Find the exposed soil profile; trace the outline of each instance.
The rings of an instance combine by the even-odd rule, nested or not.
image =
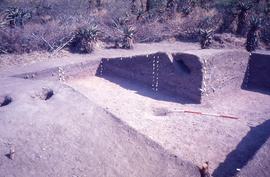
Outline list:
[[[249,59],[249,52],[234,50],[220,50],[208,49],[177,52],[153,52],[136,54],[136,49],[129,55],[111,55],[94,58],[89,57],[88,61],[70,63],[49,68],[35,69],[12,75],[19,78],[8,78],[6,83],[0,80],[5,89],[12,88],[14,96],[19,103],[13,111],[6,109],[1,109],[0,126],[0,133],[6,142],[14,138],[16,143],[15,159],[39,176],[41,168],[42,176],[67,176],[71,175],[106,176],[179,176],[196,177],[200,175],[197,167],[201,167],[202,163],[209,161],[209,172],[215,177],[231,177],[238,174],[247,177],[251,176],[247,167],[254,166],[256,173],[263,177],[270,173],[268,166],[269,161],[262,158],[269,156],[269,119],[270,95],[241,89]],[[28,172],[13,166],[14,161],[7,158],[3,154],[0,158],[0,164],[4,173],[11,171],[22,176],[29,176]],[[0,146],[4,147],[4,154],[12,152],[7,145],[0,142]],[[25,159],[31,159],[34,163],[27,165]],[[69,167],[69,170],[61,171],[63,165]],[[25,143],[24,138],[30,135],[29,142]],[[56,173],[52,173],[49,169],[56,169]],[[13,134],[6,133],[11,129]],[[74,163],[77,168],[73,171]],[[23,87],[25,92],[20,92]],[[19,79],[26,78],[31,80]]]
[[[202,64],[196,56],[187,54],[173,56],[173,59],[170,59],[166,53],[156,53],[154,54],[146,55],[124,58],[102,59],[101,63],[97,71],[96,75],[104,77],[109,76],[116,76],[136,81],[145,85],[152,89],[155,92],[165,92],[175,96],[189,98],[191,102],[200,102],[202,81]]]
[[[96,73],[97,76],[108,78],[115,76],[143,84],[149,87],[155,92],[163,92],[175,97],[186,98],[187,103],[200,103],[209,100],[209,98],[219,95],[232,90],[236,90],[241,88],[241,84],[244,78],[245,69],[248,61],[248,53],[234,50],[222,51],[217,50],[201,51],[197,51],[167,54],[168,53],[158,53],[138,56],[117,58],[103,58]]]
[[[256,52],[251,54],[249,61],[245,76],[245,79],[242,86],[245,88],[253,90],[255,90],[263,92],[270,92],[270,52]]]

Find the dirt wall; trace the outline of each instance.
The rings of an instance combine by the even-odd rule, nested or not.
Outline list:
[[[245,73],[247,66],[249,55],[249,53],[244,51],[238,50],[205,50],[205,52],[203,53],[199,51],[198,53],[193,53],[203,60],[203,77],[204,75],[203,82],[203,102],[210,98],[214,97],[223,96],[228,92],[232,92],[232,91],[241,89],[241,86],[244,79]]]
[[[252,53],[252,54],[250,57],[247,70],[246,69],[245,81],[243,84],[243,88],[254,89],[270,91],[270,52],[254,52],[256,53]]]
[[[218,50],[211,49],[207,50],[194,50],[181,53],[168,53],[160,52],[147,55],[143,55],[118,58],[104,58],[99,60],[87,61],[74,64],[57,67],[41,71],[14,75],[17,77],[28,79],[37,79],[46,78],[50,80],[56,80],[65,81],[71,79],[76,79],[82,77],[96,76],[107,77],[118,77],[130,80],[144,85],[151,89],[156,93],[165,93],[168,95],[184,100],[185,103],[198,103],[205,102],[214,97],[223,95],[236,89],[241,89],[241,85],[243,82],[249,56],[249,52],[234,50]]]
[[[87,61],[74,64],[56,67],[47,69],[40,71],[25,73],[24,73],[12,76],[15,77],[27,79],[41,79],[56,80],[65,81],[67,80],[76,78],[76,79],[85,77],[94,76],[96,73],[97,69],[99,65],[99,60],[94,60],[96,61]]]
[[[201,98],[201,91],[200,91],[202,80],[202,65],[200,61],[196,56],[188,54],[177,54],[170,56],[165,53],[157,53],[153,54],[124,58],[102,59],[101,64],[96,75],[105,77],[108,76],[115,76],[122,77],[126,79],[130,79],[143,84],[147,86],[155,92],[163,92],[167,93],[176,97],[187,98],[194,102],[199,103]]]
[[[100,66],[96,74],[103,77],[110,76],[117,76],[143,83],[151,88],[156,92],[166,92],[175,97],[188,98],[193,103],[200,103],[206,101],[212,97],[219,96],[229,91],[232,91],[236,89],[241,89],[241,85],[243,81],[248,60],[249,52],[234,50],[217,50],[212,49],[208,50],[195,50],[182,53],[175,53],[171,54],[163,53],[157,53],[149,55],[136,56],[127,58],[122,58],[102,59]]]

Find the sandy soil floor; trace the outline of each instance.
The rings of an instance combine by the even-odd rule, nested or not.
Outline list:
[[[204,105],[188,104],[181,104],[181,100],[155,92],[148,88],[141,85],[137,85],[133,82],[110,77],[110,78],[90,77],[86,79],[72,80],[68,84],[85,95],[91,100],[119,117],[140,132],[148,136],[173,153],[186,160],[190,160],[199,166],[205,161],[209,161],[211,165],[209,170],[212,172],[225,160],[227,155],[236,148],[238,144],[254,126],[258,125],[270,118],[270,96],[260,93],[242,90],[232,93],[228,93],[221,99],[218,98]],[[218,113],[238,117],[238,120],[227,119],[219,117],[206,116],[190,114],[179,112],[179,110],[186,110],[199,111],[207,113]],[[222,176],[223,171],[216,175]],[[235,170],[239,167],[235,166]]]
[[[107,176],[112,177],[140,177],[145,176],[154,177],[158,176],[163,177],[199,177],[199,172],[197,168],[189,162],[183,161],[176,156],[167,152],[163,147],[131,128],[110,113],[97,106],[84,96],[70,88],[57,82],[35,81],[8,78],[4,79],[0,79],[0,97],[4,95],[8,95],[12,98],[12,102],[4,106],[0,106],[0,177],[103,177]],[[52,90],[54,94],[49,97],[45,96],[48,90]]]
[[[0,154],[6,153],[14,142],[18,142],[17,146],[22,149],[20,158],[16,159],[15,166],[4,156],[0,156],[0,174],[9,175],[8,171],[14,168],[12,176],[40,176],[44,174],[48,176],[67,176],[74,173],[73,169],[68,171],[59,170],[66,166],[70,169],[74,168],[69,163],[76,161],[75,175],[83,176],[90,174],[104,176],[109,174],[103,169],[92,170],[83,161],[89,161],[100,167],[100,161],[108,167],[108,171],[116,176],[129,176],[122,173],[126,168],[117,166],[117,160],[112,156],[120,154],[123,164],[127,164],[129,171],[140,177],[148,167],[153,176],[161,171],[155,170],[156,166],[152,164],[146,168],[144,163],[136,169],[132,169],[133,165],[153,160],[159,170],[168,167],[166,159],[162,164],[162,156],[158,155],[163,150],[157,150],[146,159],[143,157],[153,150],[143,138],[138,141],[131,135],[128,127],[128,134],[117,129],[123,127],[122,123],[127,124],[145,136],[150,138],[159,144],[158,148],[164,147],[169,154],[174,154],[180,158],[194,163],[199,166],[206,161],[210,161],[210,171],[217,177],[229,177],[234,176],[238,168],[242,168],[270,136],[270,95],[252,91],[242,90],[222,94],[222,98],[216,98],[204,104],[187,104],[186,100],[181,99],[153,91],[149,88],[134,82],[111,77],[104,78],[94,77],[90,77],[82,79],[71,80],[66,84],[74,88],[75,90],[60,89],[58,96],[54,97],[48,105],[32,97],[33,93],[31,86],[38,81],[34,81],[28,86],[19,81],[9,81],[8,85],[2,82],[0,89],[0,94],[16,92],[16,101],[0,110],[0,147]],[[60,53],[55,56],[48,54],[0,55],[0,77],[5,77],[19,73],[42,70],[83,61],[97,60],[104,57],[121,57],[147,54],[159,51],[172,52],[199,49],[198,45],[183,43],[177,43],[171,44],[167,42],[162,44],[151,44],[152,47],[148,47],[144,44],[136,45],[134,50],[97,50],[94,54],[86,55],[79,55],[67,53]],[[80,150],[78,144],[83,147],[93,147],[93,151],[97,152],[103,148],[110,157],[109,162],[102,154],[93,161],[92,154],[85,149]],[[238,117],[236,120],[212,116],[208,116],[182,112],[184,110]],[[121,120],[112,121],[105,112],[89,103],[89,100],[117,116]],[[100,136],[116,147],[116,154],[111,153],[111,148],[106,145],[102,139],[97,145],[94,141]],[[135,155],[125,156],[127,148],[139,156],[138,161],[128,162]],[[81,119],[86,113],[88,117],[96,117],[91,124]],[[83,137],[85,132],[90,132],[94,134],[95,140],[88,142],[91,136]],[[76,90],[84,95],[82,101],[76,97]],[[137,146],[151,148],[145,151],[136,151]],[[262,154],[270,154],[268,146]],[[51,84],[51,87],[58,89],[63,87]],[[61,154],[61,146],[65,146],[65,153]],[[56,163],[52,156],[60,157]],[[68,145],[70,138],[75,144]],[[43,171],[35,171],[35,168],[42,168]],[[50,150],[43,153],[43,147]],[[120,172],[112,170],[119,167]],[[134,142],[140,145],[133,147]],[[41,89],[37,82],[37,90]],[[20,119],[19,115],[23,115],[24,119]],[[110,131],[100,130],[101,127]],[[57,118],[65,116],[63,120]],[[45,156],[48,161],[43,162]],[[76,154],[70,157],[67,154]],[[45,171],[49,168],[54,171]],[[112,159],[114,164],[109,164]],[[24,104],[18,104],[21,100]],[[70,128],[75,131],[68,131]],[[84,132],[80,132],[82,127]],[[46,137],[41,136],[46,133]],[[23,146],[27,143],[27,148]],[[173,169],[175,164],[171,164]],[[25,140],[24,136],[29,138]],[[27,153],[30,148],[30,154]]]

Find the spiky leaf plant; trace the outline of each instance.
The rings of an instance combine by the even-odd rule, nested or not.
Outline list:
[[[129,19],[129,14],[127,13],[123,16],[122,16],[114,18],[112,22],[114,27],[119,28],[122,26],[126,25],[128,23]]]
[[[7,24],[6,22],[0,22],[0,29],[5,27]]]
[[[264,10],[265,14],[266,15],[268,15],[266,16],[270,15],[270,1],[268,1],[266,5]]]
[[[250,52],[255,51],[258,45],[258,32],[261,27],[262,22],[260,18],[256,17],[253,16],[250,23],[250,28],[247,35],[246,48],[246,50]]]
[[[175,13],[176,8],[177,4],[177,1],[175,0],[167,0],[166,7],[166,8],[172,12],[173,13]]]
[[[79,53],[90,53],[94,51],[94,46],[97,41],[100,32],[97,26],[95,25],[91,25],[90,27],[86,27],[80,28],[75,32],[74,37],[71,43],[70,47],[71,51]]]
[[[243,35],[246,24],[246,18],[248,10],[250,10],[252,8],[253,4],[249,2],[240,1],[237,5],[238,15],[238,21],[236,33],[240,35]]]
[[[213,37],[214,33],[213,29],[208,30],[202,29],[199,30],[200,40],[200,44],[202,49],[204,49],[209,48],[212,42]]]
[[[184,6],[181,10],[181,11],[183,15],[183,16],[187,16],[193,11],[192,7],[188,6]]]
[[[123,32],[123,41],[122,48],[128,49],[132,49],[133,47],[133,45],[134,35],[136,31],[134,27],[130,26],[124,26],[123,29],[122,34]]]
[[[148,11],[156,9],[156,10],[163,6],[166,6],[167,0],[146,0],[146,11]]]
[[[24,24],[26,20],[29,20],[32,16],[31,12],[18,8],[14,7],[12,7],[5,10],[4,20],[9,24],[9,26],[13,28],[13,27],[18,26],[23,27]]]

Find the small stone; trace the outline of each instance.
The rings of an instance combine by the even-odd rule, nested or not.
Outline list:
[[[9,156],[9,157],[12,161],[15,157],[15,147],[13,146],[11,146]]]

